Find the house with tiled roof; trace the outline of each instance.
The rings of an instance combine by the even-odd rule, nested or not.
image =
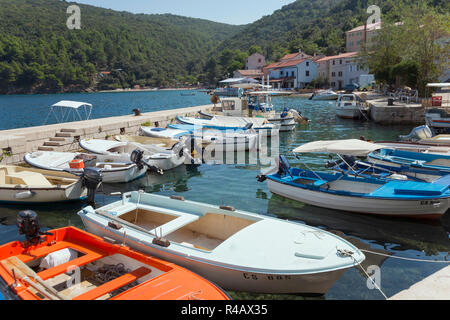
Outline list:
[[[363,45],[370,47],[373,42],[374,38],[376,35],[378,30],[381,29],[381,22],[377,22],[379,23],[370,24],[359,26],[353,29],[346,32],[346,52],[358,52],[362,50]]]
[[[233,77],[236,78],[251,78],[257,80],[262,80],[262,79],[264,75],[263,71],[259,69],[254,69],[256,70],[236,70],[234,73]]]
[[[311,58],[302,58],[292,59],[292,56],[278,62],[267,65],[264,69],[265,78],[269,80],[271,85],[275,88],[296,89],[303,88],[314,80],[317,76],[317,65]]]
[[[368,70],[361,67],[359,63],[358,52],[350,52],[332,56],[328,56],[317,60],[316,62],[318,66],[318,77],[327,80],[329,87],[339,90],[345,88],[345,86],[355,83],[359,83],[359,79],[360,75],[369,74]]]
[[[281,58],[280,61],[283,62],[301,59],[307,59],[307,58],[311,59],[313,57],[309,55],[308,55],[300,50],[298,52],[290,54],[288,54]]]

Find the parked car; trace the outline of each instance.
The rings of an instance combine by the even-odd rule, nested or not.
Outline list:
[[[351,83],[353,84],[349,84],[344,87],[345,90],[348,91],[354,91],[359,89],[359,85],[355,83]]]

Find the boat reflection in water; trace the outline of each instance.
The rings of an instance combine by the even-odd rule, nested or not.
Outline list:
[[[130,183],[118,185],[102,185],[98,192],[105,195],[109,195],[117,193],[123,193],[133,191],[142,190],[148,193],[152,193],[171,190],[178,192],[183,192],[188,191],[187,183],[189,179],[197,176],[201,176],[201,173],[196,165],[183,165],[174,169],[167,171],[162,175],[152,172],[147,173],[147,175]],[[100,195],[98,197],[100,201],[103,196]]]
[[[348,237],[356,237],[360,239],[370,241],[373,246],[381,246],[387,249],[387,244],[391,245],[388,249],[398,251],[417,250],[423,252],[428,256],[439,254],[439,252],[445,252],[450,251],[450,243],[448,235],[448,221],[450,217],[448,213],[438,221],[418,220],[372,216],[354,213],[338,211],[317,207],[286,199],[277,195],[272,195],[269,201],[268,213],[283,219],[299,220],[309,225],[324,228],[329,231],[334,230],[341,232],[347,235],[346,239],[349,240]],[[258,196],[261,197],[261,191]]]

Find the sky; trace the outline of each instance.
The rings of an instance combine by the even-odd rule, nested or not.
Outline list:
[[[134,13],[159,14],[166,13],[210,20],[230,24],[238,25],[251,23],[266,15],[270,15],[276,10],[289,3],[295,2],[295,0],[124,0],[74,0],[75,2],[97,6],[120,11],[128,11]]]

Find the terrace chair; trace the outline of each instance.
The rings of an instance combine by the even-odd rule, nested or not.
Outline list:
[[[417,103],[418,103],[419,98],[418,95],[418,90],[411,90],[409,93],[408,97],[407,95],[407,103],[411,103],[411,101],[413,101]]]

